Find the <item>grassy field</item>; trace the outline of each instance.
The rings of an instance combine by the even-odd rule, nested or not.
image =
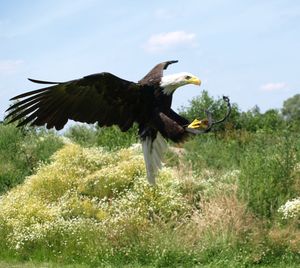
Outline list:
[[[41,130],[35,131],[0,125],[0,156],[1,160],[0,181],[0,245],[0,267],[288,267],[300,267],[300,206],[297,200],[300,195],[300,134],[287,131],[264,131],[254,132],[234,130],[199,136],[178,147],[171,144],[165,158],[166,165],[158,176],[158,186],[150,187],[146,182],[144,165],[140,147],[132,144],[136,142],[135,133],[121,134],[116,128],[100,130],[94,128],[78,127],[66,133],[64,137]],[[296,200],[288,206],[280,209],[288,200]],[[118,136],[116,143],[111,141]]]
[[[0,268],[76,268],[97,267],[114,268],[118,267],[131,268],[151,268],[155,265],[141,265],[140,263],[122,264],[123,263],[113,265],[106,263],[95,266],[87,264],[67,264],[50,262],[35,262],[37,261],[29,262],[22,262],[14,260],[9,261],[0,261]],[[188,265],[178,265],[175,263],[168,267],[185,267],[202,268],[235,267],[243,267],[240,262],[230,261],[225,262],[215,261],[217,262],[212,261],[211,263],[207,264],[202,264],[190,266]],[[282,262],[278,262],[267,264],[260,264],[248,265],[245,267],[250,267],[269,268],[273,267],[280,268],[299,268],[299,263],[290,264],[283,261]],[[166,267],[165,265],[161,267]]]

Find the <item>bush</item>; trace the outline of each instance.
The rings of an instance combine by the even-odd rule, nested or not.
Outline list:
[[[130,147],[133,144],[138,142],[138,129],[137,125],[134,125],[133,127],[126,132],[122,132],[117,126],[108,127],[106,128],[104,127],[97,130],[99,133],[97,141],[97,146],[100,146],[109,149],[117,149]]]
[[[241,173],[239,183],[239,193],[242,199],[246,201],[248,205],[257,215],[269,218],[273,217],[280,205],[286,200],[294,196],[295,194],[295,181],[294,172],[297,161],[297,154],[295,140],[289,133],[284,133],[281,135],[269,135],[262,133],[256,137],[255,143],[254,143],[246,149],[244,156],[241,163]]]
[[[23,181],[27,175],[30,175],[40,162],[47,162],[49,158],[57,149],[61,147],[63,143],[58,136],[51,132],[47,132],[41,129],[37,131],[30,129],[18,128],[14,125],[7,125],[1,124],[0,127],[0,194],[15,186]]]
[[[283,117],[278,110],[274,109],[267,110],[265,113],[261,113],[259,107],[256,106],[250,110],[246,112],[242,112],[240,115],[238,119],[238,124],[237,122],[238,128],[240,128],[248,131],[255,132],[261,130],[263,130],[269,132],[273,132],[280,131],[288,127]]]
[[[65,135],[68,138],[74,142],[86,147],[97,146],[105,148],[110,150],[123,148],[128,147],[137,142],[138,142],[138,132],[136,124],[129,130],[126,132],[122,132],[117,126],[107,127],[103,127],[101,128],[96,126],[86,125],[76,125],[69,128]]]
[[[159,175],[160,186],[150,187],[145,177],[145,169],[142,155],[139,149],[123,149],[115,153],[109,153],[102,149],[85,149],[77,145],[69,144],[54,154],[52,163],[39,167],[36,174],[28,177],[23,184],[15,188],[3,196],[0,201],[0,233],[1,244],[7,248],[15,255],[25,258],[42,255],[46,258],[60,259],[68,262],[79,261],[91,262],[96,259],[111,258],[121,254],[135,254],[136,249],[133,243],[136,239],[145,243],[154,222],[166,223],[172,219],[179,219],[187,213],[188,209],[186,201],[173,184],[173,173],[165,168]]]
[[[97,144],[97,136],[98,134],[94,125],[81,124],[77,124],[68,128],[64,135],[66,137],[72,141],[79,144],[83,146],[89,147],[94,146]]]

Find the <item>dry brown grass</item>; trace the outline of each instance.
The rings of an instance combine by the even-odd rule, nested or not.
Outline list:
[[[194,214],[194,220],[198,226],[199,230],[208,231],[212,231],[213,233],[224,234],[224,235],[233,234],[236,236],[239,236],[250,230],[254,224],[254,220],[253,216],[249,214],[246,210],[246,205],[242,203],[237,198],[235,194],[231,195],[232,196],[224,195],[217,196],[211,199],[206,201],[202,201],[201,205],[201,213]]]
[[[192,215],[191,220],[188,224],[185,224],[181,230],[186,234],[179,236],[184,238],[183,244],[184,242],[189,247],[197,245],[201,249],[221,244],[225,247],[236,246],[242,240],[248,236],[254,237],[258,235],[260,231],[258,227],[257,221],[254,216],[249,213],[246,209],[246,205],[242,203],[238,199],[235,194],[230,195],[220,194],[220,195],[210,199],[200,201],[200,210],[195,210],[194,214]]]
[[[298,227],[292,224],[290,224],[283,227],[281,226],[274,227],[269,231],[268,235],[269,243],[273,245],[273,246],[286,248],[292,252],[300,254],[300,231]]]

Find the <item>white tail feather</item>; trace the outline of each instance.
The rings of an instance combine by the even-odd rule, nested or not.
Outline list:
[[[148,180],[150,184],[155,184],[155,176],[156,176],[159,169],[161,168],[162,164],[162,158],[165,151],[167,147],[166,141],[165,140],[159,132],[158,131],[156,138],[152,141],[152,137],[146,137],[146,138],[142,140],[142,146],[144,157],[146,167],[147,175]]]

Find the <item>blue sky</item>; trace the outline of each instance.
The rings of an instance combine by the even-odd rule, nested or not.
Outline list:
[[[195,74],[202,80],[202,87],[188,86],[182,87],[175,92],[173,105],[175,109],[187,105],[190,100],[204,89],[215,97],[227,95],[243,110],[247,110],[257,105],[264,111],[271,108],[281,108],[284,100],[300,92],[300,2],[287,0],[277,1],[237,1],[208,0],[182,1],[133,1],[59,0],[15,0],[7,1],[1,0],[0,8],[0,120],[9,104],[9,98],[24,91],[38,87],[25,79],[28,77],[45,80],[64,81],[81,77],[88,74],[107,71],[129,80],[136,81],[146,74],[154,65],[162,61],[177,59],[179,63],[170,67],[166,73],[173,73],[185,71]]]

